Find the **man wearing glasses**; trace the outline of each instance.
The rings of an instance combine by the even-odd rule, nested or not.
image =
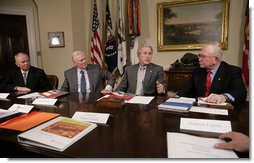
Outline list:
[[[222,61],[222,51],[219,45],[214,44],[210,44],[203,47],[199,56],[199,64],[200,66],[193,70],[192,77],[182,89],[177,92],[178,96],[195,98],[202,97],[207,97],[207,102],[217,103],[228,102],[234,102],[238,103],[242,102],[246,100],[247,93],[242,76],[242,72],[241,68],[231,65],[227,64],[226,62]]]

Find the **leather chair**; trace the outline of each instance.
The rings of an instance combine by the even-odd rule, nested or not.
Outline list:
[[[47,77],[51,86],[52,89],[58,89],[58,85],[59,81],[57,76],[55,75],[51,75],[47,74]]]

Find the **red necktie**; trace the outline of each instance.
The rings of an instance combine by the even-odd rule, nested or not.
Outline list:
[[[210,77],[211,71],[209,70],[207,72],[206,79],[206,83],[205,87],[206,86],[205,92],[205,96],[206,98],[209,94],[210,89],[211,85],[211,75]]]

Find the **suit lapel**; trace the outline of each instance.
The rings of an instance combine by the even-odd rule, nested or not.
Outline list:
[[[153,72],[153,67],[150,63],[149,65],[147,65],[146,73],[145,74],[144,81],[147,81],[145,82],[144,83],[144,89],[146,85],[148,85]]]
[[[131,84],[129,84],[134,86],[134,92],[136,90],[137,84],[137,78],[139,66],[139,64],[136,64],[133,68],[132,70],[133,74],[132,76],[131,74],[132,78],[130,81]]]
[[[75,66],[73,69],[73,73],[71,73],[71,79],[72,79],[75,86],[74,88],[75,88],[74,92],[78,92],[78,84],[77,77],[78,79],[77,73],[77,69]]]
[[[218,86],[222,84],[219,84],[222,82],[223,74],[222,74],[224,67],[222,63],[221,63],[213,79],[211,87],[210,92],[217,92],[215,91]]]
[[[91,92],[92,92],[95,86],[94,87],[94,82],[91,81],[95,81],[96,80],[92,78],[94,78],[94,75],[92,71],[91,70],[89,65],[87,65],[86,70],[88,75],[90,87]]]

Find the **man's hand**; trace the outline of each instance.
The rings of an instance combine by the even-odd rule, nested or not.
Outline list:
[[[250,143],[249,138],[248,136],[241,133],[235,132],[228,132],[230,133],[225,133],[219,136],[219,139],[223,139],[230,138],[231,140],[230,142],[220,143],[214,145],[215,148],[220,149],[233,150],[241,152],[245,152],[249,151],[249,147]]]
[[[16,89],[18,92],[27,93],[31,92],[31,89],[27,88],[28,87],[23,87],[17,86]]]
[[[215,103],[217,104],[220,103],[226,102],[226,97],[222,94],[215,94],[213,93],[211,94],[207,97],[206,102]]]
[[[112,91],[107,89],[104,89],[100,92],[103,94],[107,94],[112,93]]]
[[[164,91],[164,87],[163,84],[159,83],[159,81],[156,81],[156,85],[158,94],[164,93],[165,89]]]

